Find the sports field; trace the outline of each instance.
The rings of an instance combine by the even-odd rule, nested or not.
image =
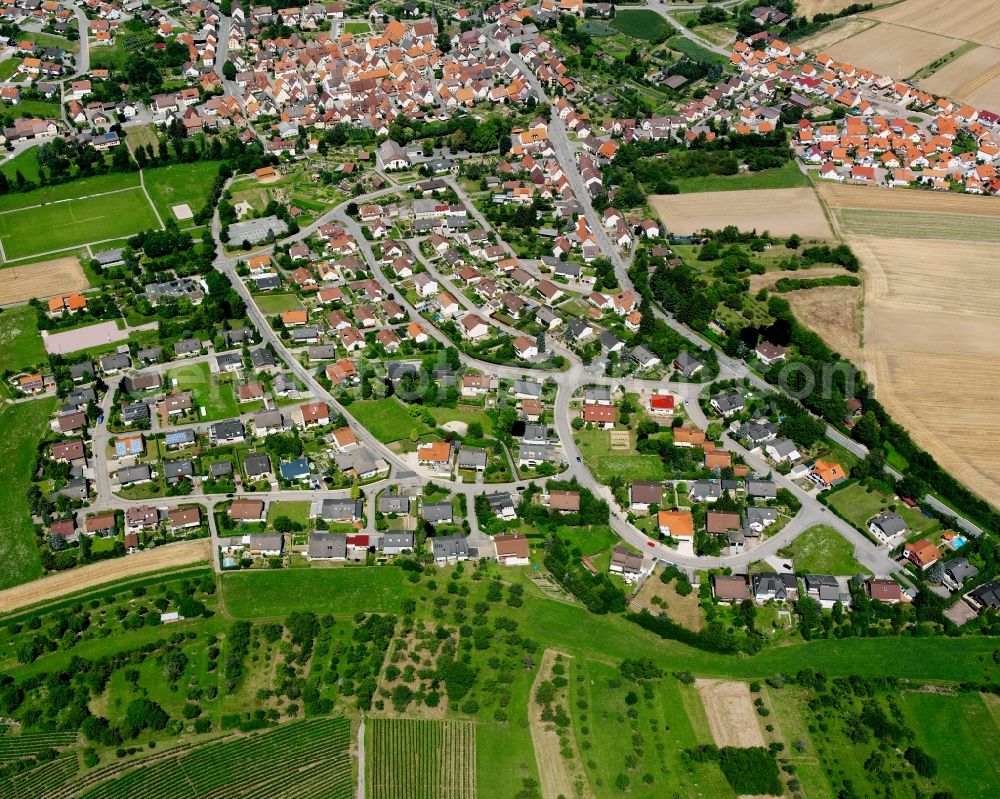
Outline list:
[[[0,239],[6,261],[67,249],[86,243],[128,236],[146,229],[160,227],[155,215],[141,190],[133,187],[100,196],[80,197],[51,204],[0,213]]]
[[[811,188],[787,188],[738,191],[706,192],[691,194],[649,196],[649,202],[669,232],[679,235],[689,235],[705,229],[717,230],[729,225],[735,225],[743,231],[755,230],[781,236],[797,234],[805,238],[830,238],[831,231],[815,194]]]
[[[219,169],[219,161],[198,161],[193,163],[179,164],[145,170],[144,175],[145,186],[162,219],[175,218],[171,207],[181,204],[187,204],[193,212],[197,212],[204,206]],[[193,219],[179,223],[181,228],[186,228],[194,225]]]

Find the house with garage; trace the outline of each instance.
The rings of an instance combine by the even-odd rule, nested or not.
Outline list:
[[[661,483],[649,481],[633,481],[630,487],[630,510],[648,511],[652,505],[660,505],[662,500],[662,488]]]
[[[431,540],[432,555],[437,565],[452,564],[469,559],[469,547],[465,536],[453,535],[449,536],[436,537]]]
[[[346,535],[326,532],[313,532],[309,537],[309,544],[306,556],[308,560],[345,561],[347,557],[347,544]]]
[[[894,539],[904,536],[909,532],[905,520],[898,514],[886,511],[870,519],[868,526],[869,532],[885,545]]]

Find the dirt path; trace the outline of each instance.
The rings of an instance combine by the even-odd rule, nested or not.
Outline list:
[[[713,739],[718,747],[728,746],[744,748],[766,746],[747,683],[730,681],[699,679],[694,683],[703,703]]]
[[[175,543],[57,573],[24,585],[0,591],[0,613],[6,613],[20,608],[47,601],[121,579],[178,566],[211,561],[210,541],[205,539]]]
[[[569,798],[594,799],[585,775],[573,764],[580,764],[579,756],[574,737],[570,735],[570,745],[573,750],[573,756],[570,760],[562,756],[559,736],[554,723],[542,721],[542,706],[534,702],[535,692],[541,683],[552,678],[552,669],[557,655],[562,654],[565,662],[570,656],[548,648],[544,653],[538,673],[532,687],[528,710],[530,731],[539,773],[542,799],[557,799],[561,796]],[[582,786],[582,793],[574,789],[574,782]],[[576,781],[570,770],[577,772]]]

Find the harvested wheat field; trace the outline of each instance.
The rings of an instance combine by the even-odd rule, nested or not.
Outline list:
[[[817,33],[798,42],[798,46],[810,53],[817,53],[826,51],[834,43],[850,38],[878,24],[872,20],[853,16],[831,23],[824,27]]]
[[[997,478],[1000,446],[1000,297],[1000,265],[993,246],[982,244],[860,237],[850,242],[865,265],[865,355],[878,398],[913,436],[947,471],[995,505],[1000,506],[1000,482]]]
[[[554,723],[541,720],[543,706],[534,700],[537,689],[541,683],[552,679],[556,656],[562,653],[547,648],[543,655],[538,673],[533,684],[529,704],[529,728],[538,769],[542,799],[556,799],[560,797],[577,797],[581,799],[594,799],[589,784],[580,772],[580,758],[574,742],[575,738],[570,735],[568,747],[572,750],[572,757],[563,757],[559,732]],[[563,664],[568,663],[569,655],[562,654]],[[558,701],[565,701],[558,694]]]
[[[677,195],[654,195],[648,199],[667,229],[674,234],[689,235],[705,229],[719,229],[733,224],[743,231],[757,230],[779,236],[786,236],[796,233],[805,238],[830,238],[832,234],[821,207],[812,188],[792,188],[713,192]]]
[[[960,0],[944,4],[937,0],[907,0],[882,9],[866,12],[865,16],[883,21],[921,30],[931,30],[942,35],[983,44],[1000,47],[1000,5],[994,0]]]
[[[798,0],[795,4],[795,15],[812,19],[816,14],[825,13],[837,13],[858,1],[856,0]]]
[[[861,236],[883,236],[892,238],[937,239],[965,242],[1000,242],[1000,204],[992,198],[946,192],[935,192],[912,189],[888,189],[860,186],[831,185],[826,183],[818,187],[819,196],[829,209],[843,233]]]
[[[0,271],[0,305],[22,302],[35,298],[46,298],[59,294],[83,290],[90,286],[77,257],[63,257],[55,259],[19,266],[8,267]]]
[[[865,369],[865,358],[861,346],[862,320],[861,307],[862,291],[861,287],[841,286],[825,286],[785,293],[777,295],[788,301],[796,318],[818,334],[827,345],[860,368]]]
[[[852,37],[832,44],[825,48],[827,53],[837,61],[844,62],[882,74],[903,78],[916,72],[921,68],[961,46],[962,41],[926,32],[885,23],[881,23]]]
[[[992,109],[1000,108],[1000,50],[992,47],[980,46],[960,56],[918,83],[920,88],[955,101]]]
[[[703,703],[714,742],[719,747],[727,746],[745,748],[766,746],[752,700],[748,684],[742,682],[702,679],[697,679],[695,685]]]
[[[211,549],[209,538],[174,543],[139,552],[131,555],[90,564],[74,569],[57,573],[30,583],[0,591],[0,613],[6,613],[16,609],[47,601],[122,579],[175,567],[210,561]]]

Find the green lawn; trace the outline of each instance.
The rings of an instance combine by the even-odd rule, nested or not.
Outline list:
[[[451,421],[457,421],[469,424],[477,422],[481,424],[485,435],[490,436],[493,432],[493,425],[492,420],[482,409],[465,407],[460,405],[455,408],[437,407],[432,407],[428,409],[439,426]]]
[[[392,396],[383,399],[354,402],[348,407],[348,412],[375,436],[379,441],[386,443],[410,438],[413,433],[421,435],[429,431],[428,427],[418,418],[412,417],[404,406]]]
[[[59,103],[55,101],[37,100],[22,100],[17,105],[12,107],[12,112],[15,117],[19,118],[29,116],[40,118],[59,120],[61,111]]]
[[[254,299],[261,312],[268,315],[278,314],[288,310],[302,309],[303,305],[297,296],[293,294],[268,294],[266,295],[258,295]]]
[[[730,176],[713,175],[672,180],[682,193],[693,193],[715,191],[737,191],[755,189],[767,189],[808,187],[810,183],[808,177],[800,171],[794,161],[789,161],[785,165],[776,168]]]
[[[22,58],[10,58],[0,62],[0,80],[5,81],[7,80],[15,73],[22,62]]]
[[[176,381],[176,388],[181,391],[188,390],[192,392],[199,421],[211,421],[238,416],[240,412],[231,383],[220,383],[217,376],[211,374],[209,364],[202,362],[191,364],[184,364],[168,372],[167,379]],[[198,405],[205,409],[204,416],[198,409]]]
[[[6,370],[17,371],[48,361],[42,340],[37,328],[35,310],[27,306],[19,306],[0,311],[0,374]]]
[[[147,190],[162,219],[176,219],[172,210],[174,205],[187,204],[195,214],[204,206],[219,169],[219,162],[211,161],[198,161],[193,163],[179,164],[145,170],[144,179]],[[193,220],[177,222],[183,229],[194,224]]]
[[[289,518],[291,521],[301,523],[307,530],[310,523],[310,514],[311,502],[307,501],[298,502],[296,501],[278,501],[270,504],[267,515],[267,521],[269,525],[273,525],[274,520],[282,516]]]
[[[915,730],[918,745],[936,759],[938,767],[937,783],[951,790],[954,796],[985,799],[995,796],[1000,779],[1000,730],[980,693],[965,693],[955,696],[918,692],[903,693],[902,706],[906,720]]]
[[[44,187],[30,192],[0,196],[0,212],[23,208],[63,200],[110,192],[139,186],[139,176],[137,172],[114,173],[83,178],[66,183]]]
[[[151,228],[159,228],[159,223],[141,191],[130,190],[110,195],[98,197],[75,199],[51,205],[0,214],[0,236],[7,259],[15,259],[73,247],[90,242],[130,235]]]
[[[14,179],[16,172],[20,171],[24,178],[31,181],[37,181],[39,177],[38,145],[25,150],[10,160],[4,161],[0,169],[9,181]]]
[[[3,488],[4,500],[0,505],[0,560],[4,565],[0,575],[0,590],[39,578],[42,574],[41,559],[26,497],[30,481],[31,466],[40,435],[44,430],[54,406],[54,400],[50,398],[8,406],[0,414],[0,429],[5,432],[0,438],[0,484]]]
[[[680,53],[693,61],[713,65],[723,65],[728,63],[728,59],[720,54],[711,51],[703,47],[695,42],[680,35],[674,35],[669,39],[668,44],[670,49]]]
[[[614,451],[610,447],[610,432],[601,430],[581,430],[576,432],[576,439],[584,460],[601,482],[608,484],[613,477],[619,476],[626,482],[638,480],[663,480],[666,476],[662,461],[658,456],[638,454],[633,450]]]
[[[923,515],[919,510],[907,507],[901,502],[893,502],[891,496],[884,495],[878,490],[870,491],[858,482],[829,495],[829,504],[843,517],[861,529],[867,529],[868,520],[893,504],[897,506],[895,510],[906,522],[910,533],[930,531],[938,525],[937,521]]]
[[[650,10],[641,9],[637,10],[619,10],[609,25],[624,34],[633,38],[659,43],[665,41],[673,29],[660,15]]]
[[[411,594],[411,590],[402,570],[391,567],[349,567],[342,568],[244,572],[230,572],[222,576],[222,591],[227,612],[235,617],[249,619],[285,616],[295,610],[347,614],[359,612],[399,612],[402,600]]]
[[[367,33],[371,30],[369,24],[365,22],[345,22],[343,26],[344,33],[357,34]]]
[[[577,527],[560,527],[557,532],[559,536],[571,542],[573,546],[578,547],[583,555],[592,555],[610,548],[621,541],[608,525],[598,525],[587,528]]]
[[[808,529],[795,539],[791,546],[794,565],[796,572],[810,574],[829,574],[841,576],[870,572],[853,558],[853,546],[831,527],[824,525],[817,525]]]

